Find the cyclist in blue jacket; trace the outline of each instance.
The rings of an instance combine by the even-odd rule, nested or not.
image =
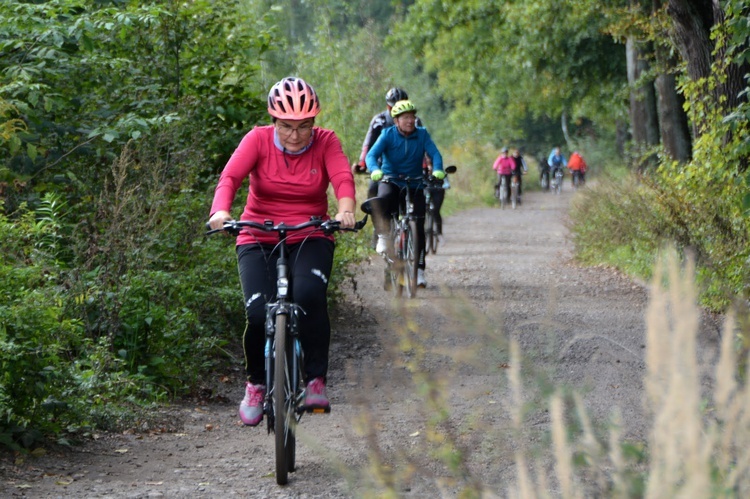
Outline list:
[[[386,175],[403,175],[409,177],[421,177],[423,173],[423,163],[425,153],[432,162],[432,175],[438,179],[444,179],[442,156],[425,128],[416,126],[416,117],[417,109],[410,100],[396,102],[391,111],[395,126],[384,129],[375,143],[366,156],[366,165],[373,181],[378,182]],[[393,183],[379,183],[377,197],[382,201],[374,206],[374,220],[378,238],[376,249],[377,253],[386,253],[387,247],[388,221],[391,213],[397,212],[399,203],[404,202],[405,194],[401,195],[401,189],[407,185],[402,181],[394,180]],[[420,181],[419,185],[409,186],[417,220],[419,262],[418,263],[417,286],[426,287],[425,272],[425,232],[424,228],[425,200],[423,186]]]
[[[558,169],[562,170],[563,168],[567,167],[567,162],[565,156],[561,152],[560,147],[555,147],[551,152],[547,161],[550,168],[550,179],[555,179],[555,174]]]

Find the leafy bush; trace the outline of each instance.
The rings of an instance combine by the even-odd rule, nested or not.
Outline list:
[[[750,228],[741,208],[742,190],[727,177],[714,170],[696,167],[694,163],[682,166],[670,163],[662,166],[655,174],[639,179],[633,175],[621,181],[603,179],[595,186],[591,186],[584,195],[575,198],[571,211],[571,230],[576,247],[576,255],[583,262],[589,264],[605,263],[642,278],[649,278],[656,256],[665,243],[674,243],[681,254],[693,253],[697,260],[697,275],[701,288],[701,303],[714,310],[723,310],[737,296],[747,297],[750,283],[750,269],[748,265]]]

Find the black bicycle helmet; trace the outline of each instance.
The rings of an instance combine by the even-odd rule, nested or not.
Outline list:
[[[386,94],[385,100],[387,104],[392,107],[396,102],[403,100],[408,100],[408,95],[406,91],[402,89],[397,87],[392,87]]]

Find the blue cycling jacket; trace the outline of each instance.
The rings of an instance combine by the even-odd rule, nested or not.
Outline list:
[[[414,133],[408,136],[401,135],[396,126],[391,126],[382,132],[373,146],[366,155],[366,164],[369,172],[379,169],[386,175],[404,175],[410,177],[418,177],[422,175],[423,169],[423,161],[425,152],[432,161],[432,171],[443,171],[443,165],[442,156],[425,128],[417,127]],[[378,158],[382,158],[382,164],[378,165]],[[397,185],[403,186],[403,184],[396,181]]]

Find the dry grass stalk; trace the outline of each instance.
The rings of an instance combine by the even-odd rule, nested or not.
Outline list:
[[[564,403],[561,395],[558,391],[552,397],[550,401],[550,411],[552,426],[552,439],[554,447],[555,463],[556,474],[558,478],[561,490],[562,497],[567,498],[578,497],[575,493],[576,488],[574,484],[572,457],[572,451],[567,442],[567,430],[565,422]]]
[[[692,263],[688,262],[683,272],[673,251],[668,258],[669,289],[665,290],[662,282],[664,275],[663,264],[659,264],[655,271],[652,294],[647,315],[647,368],[646,387],[654,418],[650,439],[651,460],[646,495],[655,498],[680,496],[686,494],[692,497],[708,497],[711,486],[711,473],[710,458],[712,447],[710,435],[706,434],[702,418],[700,380],[696,352],[696,342],[699,318],[693,281],[694,271]]]

